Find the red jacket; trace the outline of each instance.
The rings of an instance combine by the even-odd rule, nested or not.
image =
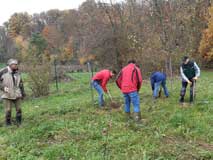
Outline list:
[[[105,92],[107,92],[107,88],[106,87],[107,83],[112,76],[111,71],[106,69],[102,70],[101,71],[96,73],[93,77],[92,80],[96,80],[100,82],[99,83],[104,91]]]
[[[141,87],[142,83],[142,76],[140,70],[135,64],[131,63],[129,64],[125,67],[122,69],[117,78],[116,83],[119,88],[120,88],[123,93],[130,93],[135,91],[139,91]]]

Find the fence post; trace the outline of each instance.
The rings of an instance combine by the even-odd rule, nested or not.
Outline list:
[[[57,67],[56,58],[54,61],[54,66],[55,76],[56,90],[58,91],[59,90],[58,83],[57,69]]]
[[[93,68],[90,62],[87,62],[88,70],[90,74],[91,72],[89,79],[89,83],[91,91],[91,97],[92,103],[94,106],[94,97],[93,88],[91,82],[91,80],[93,76]]]

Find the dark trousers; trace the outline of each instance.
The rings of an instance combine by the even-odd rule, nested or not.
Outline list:
[[[184,102],[185,92],[186,94],[186,89],[188,85],[188,83],[183,81],[182,82],[182,86],[180,94],[181,99],[180,97],[180,102]],[[190,85],[190,102],[193,102],[194,98],[193,100],[194,96],[194,89],[195,81],[193,80],[189,80],[193,83]]]
[[[16,119],[17,123],[21,123],[22,115],[21,105],[20,107],[21,100],[19,99],[13,100],[7,99],[3,99],[5,110],[5,119],[6,125],[10,125],[11,123],[11,119],[12,107],[15,106],[16,110]]]

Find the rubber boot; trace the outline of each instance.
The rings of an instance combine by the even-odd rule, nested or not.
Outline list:
[[[6,114],[5,121],[6,126],[10,126],[11,124],[11,112],[7,112]]]
[[[184,98],[185,97],[181,96],[179,101],[182,105],[184,102]]]
[[[22,119],[22,115],[21,111],[18,111],[16,114],[16,121],[17,125],[21,125]]]

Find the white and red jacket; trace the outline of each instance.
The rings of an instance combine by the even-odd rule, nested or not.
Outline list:
[[[125,67],[122,69],[117,78],[116,83],[119,88],[120,88],[123,93],[130,93],[135,91],[139,91],[141,87],[142,83],[142,76],[140,70],[135,64],[131,63],[129,64]]]

